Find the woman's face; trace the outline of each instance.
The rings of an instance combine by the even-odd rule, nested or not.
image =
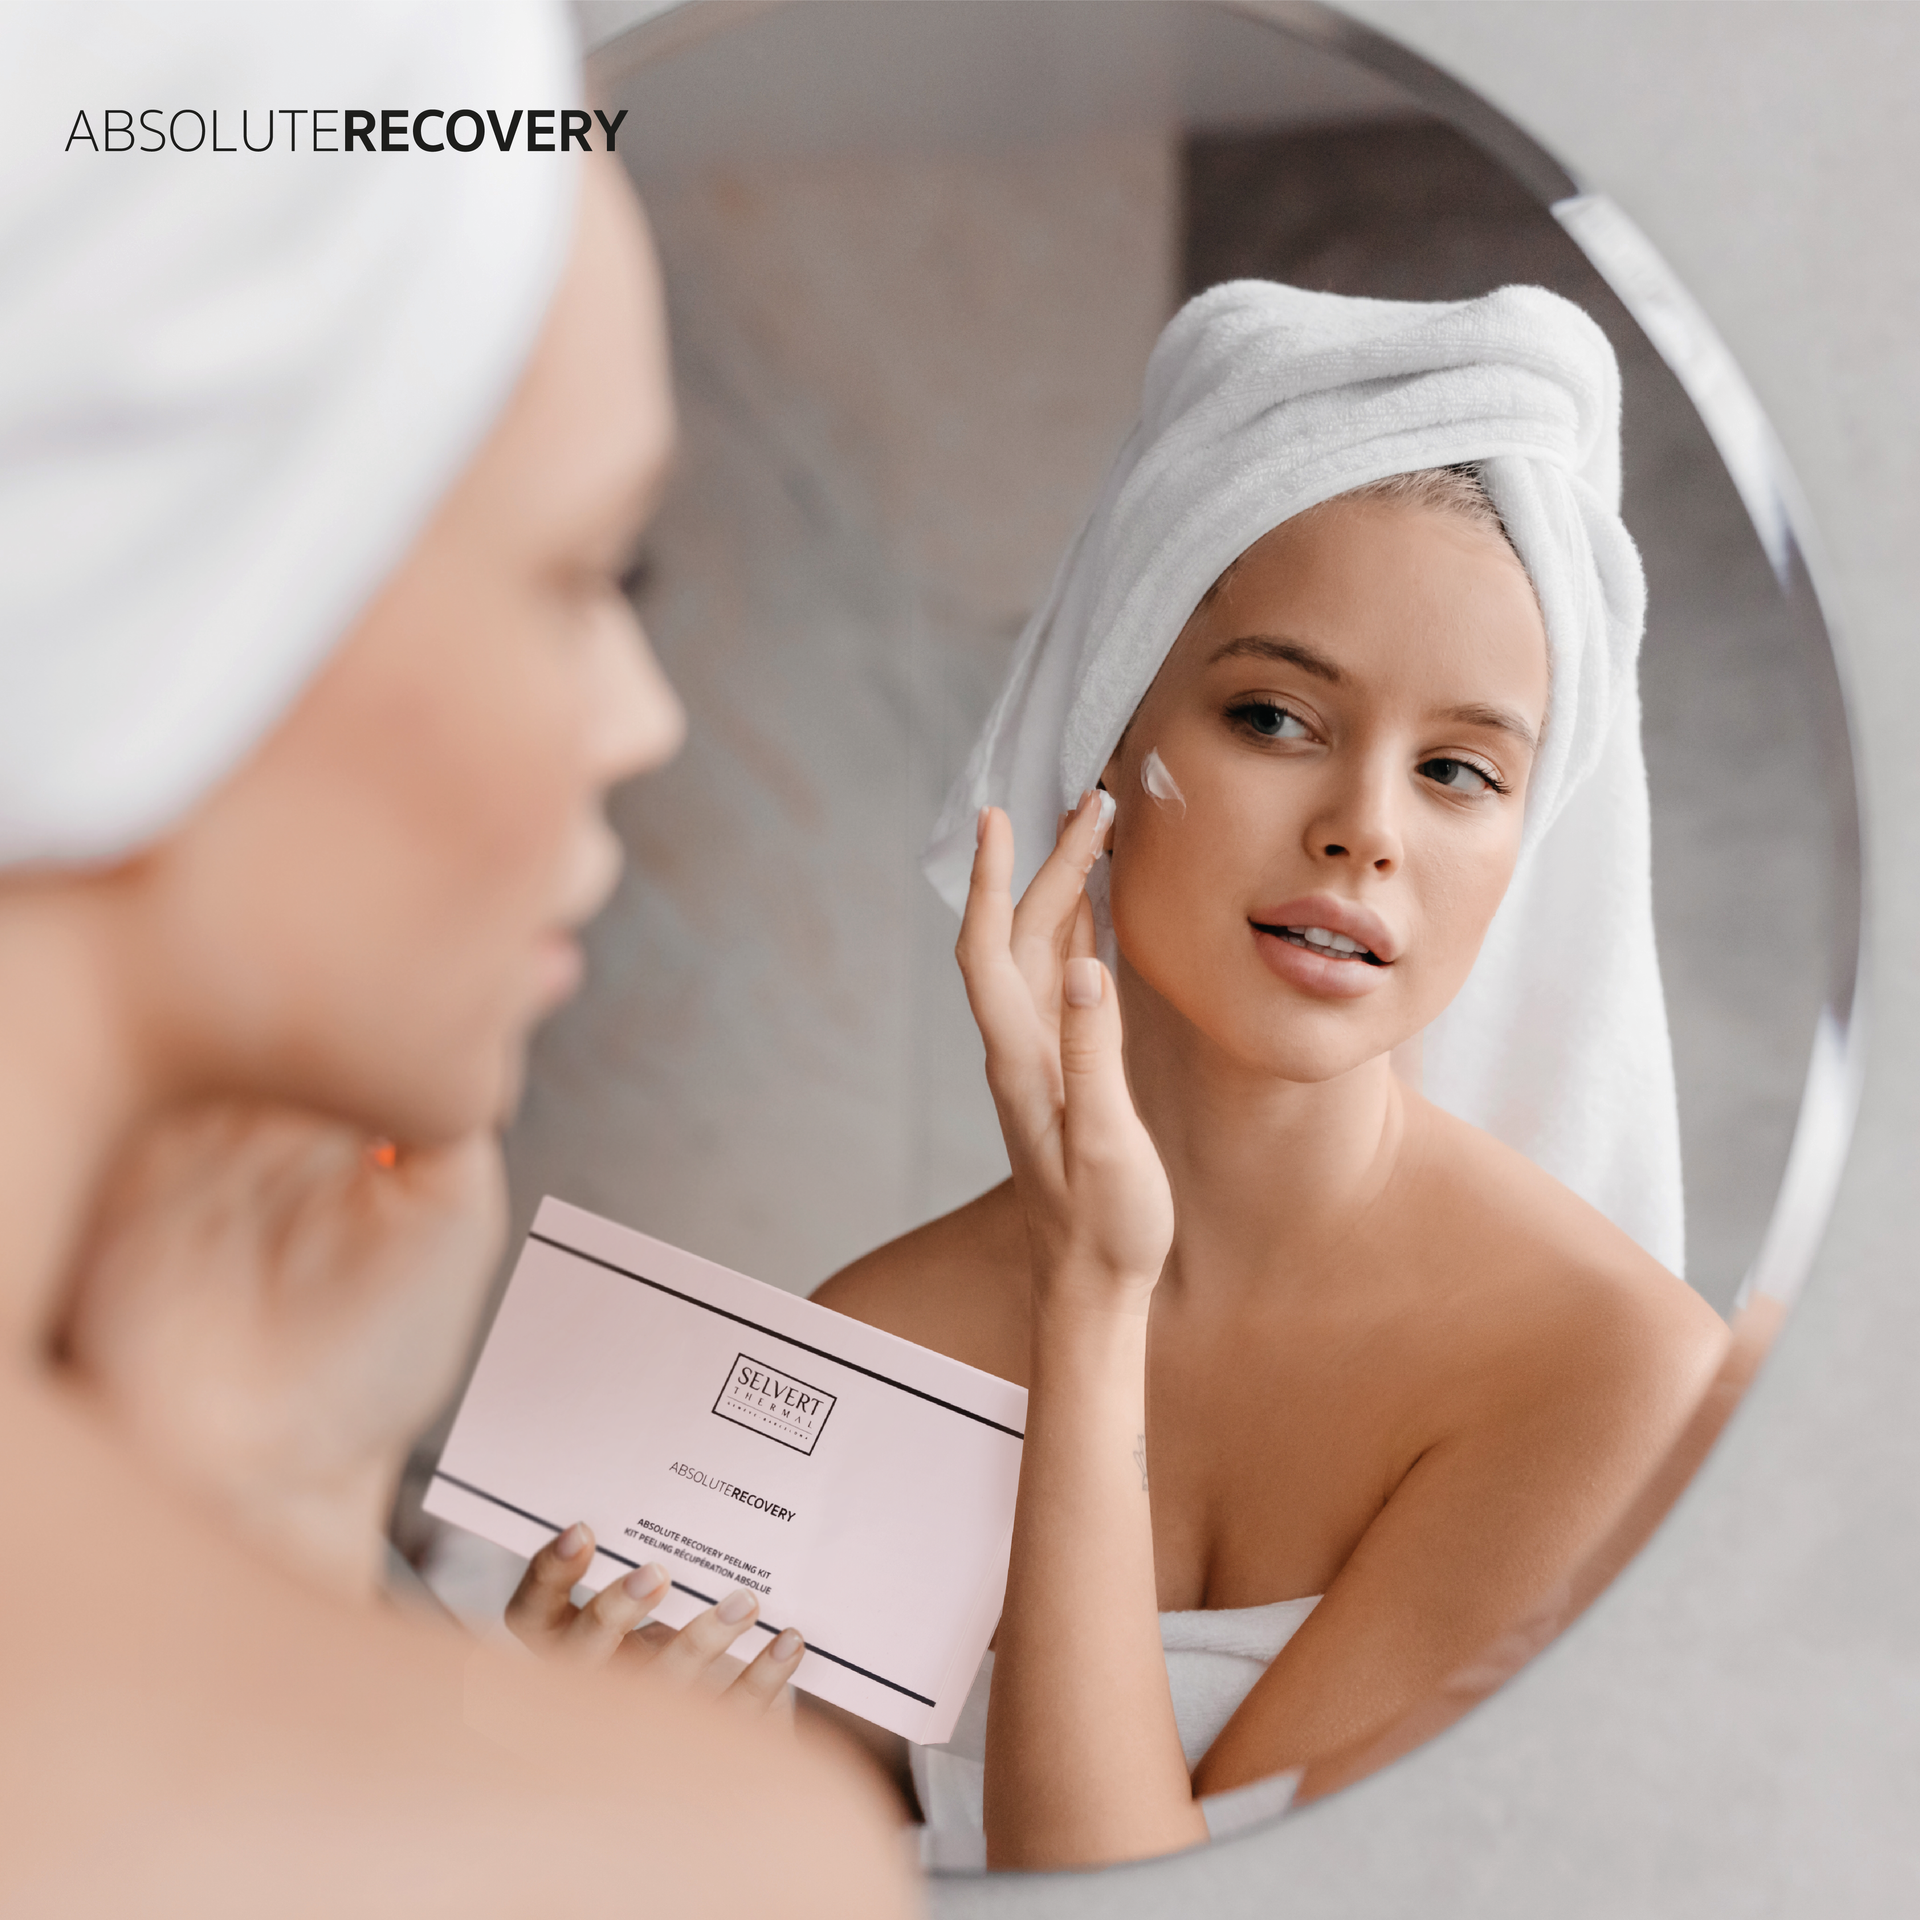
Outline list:
[[[1524,570],[1502,539],[1445,510],[1396,502],[1340,501],[1281,525],[1249,549],[1187,623],[1103,775],[1119,807],[1112,837],[1111,901],[1118,947],[1140,980],[1231,1057],[1277,1078],[1320,1082],[1377,1056],[1423,1029],[1462,987],[1508,883],[1520,844],[1526,788],[1549,697],[1545,627]],[[1147,792],[1143,772],[1169,797]]]
[[[195,1090],[252,1093],[318,1107],[410,1143],[441,1142],[503,1117],[515,1099],[529,1029],[577,985],[581,963],[573,932],[609,898],[621,857],[601,807],[608,786],[672,756],[685,723],[617,584],[664,477],[674,430],[657,271],[636,206],[611,166],[593,165],[584,180],[573,255],[515,397],[431,524],[280,728],[182,828],[113,877],[131,913],[124,963],[161,1079]]]

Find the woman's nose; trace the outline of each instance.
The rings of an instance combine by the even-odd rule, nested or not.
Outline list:
[[[1390,767],[1357,762],[1337,774],[1323,806],[1311,820],[1307,830],[1308,851],[1317,859],[1388,874],[1397,870],[1403,855],[1402,835],[1396,808],[1396,785]]]
[[[604,788],[668,762],[678,751],[686,735],[686,714],[637,621],[625,616],[601,635],[593,687],[591,757],[595,783]]]

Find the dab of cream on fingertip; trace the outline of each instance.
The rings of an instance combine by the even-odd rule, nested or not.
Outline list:
[[[1187,805],[1185,797],[1156,748],[1149,751],[1141,767],[1141,783],[1143,788],[1163,809],[1171,807],[1183,816]]]

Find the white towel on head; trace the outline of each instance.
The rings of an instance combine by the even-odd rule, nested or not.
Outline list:
[[[1637,663],[1646,599],[1637,553],[1620,519],[1619,371],[1599,327],[1564,299],[1526,286],[1450,304],[1363,300],[1244,280],[1209,289],[1175,315],[1149,359],[1140,417],[1019,648],[1008,681],[929,839],[925,870],[950,905],[963,906],[978,808],[991,802],[1010,812],[1022,888],[1051,849],[1058,814],[1094,782],[1194,606],[1227,565],[1273,527],[1333,495],[1394,474],[1468,462],[1477,466],[1533,581],[1546,620],[1553,688],[1515,876],[1466,987],[1424,1037],[1424,1090],[1440,1104],[1516,1147],[1604,1212],[1676,1273],[1684,1260],[1678,1117],[1652,919],[1649,812],[1639,730]]]
[[[257,144],[269,113],[291,99],[323,107],[562,108],[578,104],[578,60],[560,7],[499,0],[345,0],[273,5],[52,5],[9,14],[0,59],[0,748],[0,865],[109,860],[161,834],[232,768],[278,719],[409,546],[507,401],[538,331],[571,239],[578,158],[493,151],[313,153],[310,122],[278,117],[269,151],[130,151],[67,144],[81,108],[102,143],[105,107],[220,113],[220,144],[239,148],[243,108]]]

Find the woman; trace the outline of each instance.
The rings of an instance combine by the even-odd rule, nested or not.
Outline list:
[[[495,1128],[515,1097],[529,1029],[579,981],[576,935],[617,874],[604,791],[672,753],[683,724],[617,586],[672,449],[663,314],[645,230],[612,165],[516,155],[342,159],[286,147],[229,158],[62,151],[77,100],[316,98],[571,105],[579,78],[557,9],[373,7],[22,16],[0,75],[9,156],[0,174],[0,334],[0,1025],[0,1293],[9,1363],[0,1382],[0,1582],[9,1629],[0,1662],[0,1906],[10,1913],[521,1914],[556,1902],[599,1911],[732,1906],[724,1865],[743,1801],[782,1862],[782,1904],[812,1914],[902,1911],[902,1881],[870,1788],[832,1754],[806,1756],[765,1724],[793,1661],[763,1655],[716,1708],[695,1702],[738,1625],[696,1622],[644,1677],[587,1693],[380,1608],[368,1590],[393,1481],[417,1420],[452,1384],[500,1230]],[[189,1265],[142,1256],[187,1234],[205,1256]],[[228,1184],[175,1176],[222,1156]]]
[[[1642,613],[1638,566],[1617,515],[1618,375],[1599,331],[1562,301],[1522,288],[1447,307],[1355,301],[1244,282],[1202,295],[1169,325],[1149,370],[1143,417],[1028,638],[929,859],[937,884],[972,862],[959,952],[1013,1169],[1010,1183],[855,1264],[820,1290],[822,1302],[1027,1385],[1032,1395],[1006,1604],[982,1689],[950,1748],[916,1756],[915,1780],[935,1831],[981,1822],[993,1864],[1044,1868],[1157,1853],[1205,1838],[1211,1796],[1303,1768],[1308,1790],[1502,1635],[1545,1610],[1685,1427],[1725,1344],[1718,1318],[1631,1235],[1527,1157],[1419,1092],[1392,1064],[1428,1034],[1429,1084],[1514,1089],[1545,1072],[1550,1098],[1486,1103],[1548,1161],[1662,1247],[1678,1242],[1678,1169],[1650,919],[1633,667]],[[1040,825],[1094,782],[1040,857]]]

